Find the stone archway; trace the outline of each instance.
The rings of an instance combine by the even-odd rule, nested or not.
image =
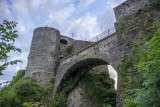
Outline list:
[[[74,64],[68,68],[65,75],[61,81],[61,83],[59,85],[57,92],[63,92],[64,89],[66,89],[66,84],[69,85],[68,82],[69,81],[71,80],[71,83],[76,84],[75,87],[77,87],[80,81],[88,71],[91,71],[91,69],[101,65],[108,67],[106,66],[110,64],[105,61],[101,59],[95,58],[87,58],[89,59],[85,59],[78,62]],[[102,68],[98,68],[98,69],[101,73],[102,69]],[[69,93],[67,89],[67,92],[69,95],[70,91]],[[78,103],[80,102],[76,103],[76,105],[81,103]],[[72,103],[72,107],[73,105],[74,100]],[[72,88],[71,90],[73,90]]]

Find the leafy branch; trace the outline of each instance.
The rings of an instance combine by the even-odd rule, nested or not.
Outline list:
[[[19,62],[23,62],[19,60],[17,60],[9,61],[9,53],[13,51],[21,52],[21,49],[14,46],[15,39],[19,37],[18,36],[16,33],[17,33],[17,30],[15,30],[17,23],[13,21],[10,21],[4,20],[2,24],[0,24],[0,72],[1,72],[6,69],[7,66],[9,65],[13,65],[18,63]]]

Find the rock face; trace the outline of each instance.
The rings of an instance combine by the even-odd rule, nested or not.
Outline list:
[[[45,27],[41,27],[34,30],[32,42],[30,52],[28,59],[28,63],[25,75],[25,77],[30,77],[36,80],[37,80],[38,83],[42,85],[47,85],[51,79],[52,78],[54,77],[54,70],[55,70],[58,57],[58,51],[59,47],[58,47],[60,36],[58,35],[60,35],[59,31],[53,28]]]
[[[79,83],[77,87],[73,90],[71,91],[68,97],[67,102],[67,107],[97,107],[95,105],[97,104],[95,104],[91,101],[87,95],[86,90],[86,88],[83,84]]]

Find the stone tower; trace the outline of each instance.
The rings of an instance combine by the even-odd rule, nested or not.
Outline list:
[[[26,70],[25,77],[29,77],[32,78],[38,82],[39,84],[44,85],[48,84],[52,78],[54,78],[55,71],[57,66],[58,57],[59,53],[58,54],[59,47],[60,35],[59,31],[53,28],[47,27],[39,27],[34,30],[31,47],[30,49],[30,53],[28,57],[28,62]]]

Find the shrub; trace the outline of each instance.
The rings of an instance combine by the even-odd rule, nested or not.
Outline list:
[[[3,88],[0,94],[0,107],[23,107],[21,106],[25,103],[23,102],[29,102],[33,103],[34,102],[38,102],[36,101],[41,102],[48,103],[49,101],[48,102],[49,96],[50,90],[49,90],[46,88],[40,86],[34,81],[30,79],[24,78],[23,79],[24,73],[26,71],[22,70],[18,72],[16,76],[15,76],[11,82],[8,87]]]
[[[35,107],[36,105],[30,102],[26,102],[22,104],[24,105],[22,106],[29,107]]]
[[[23,83],[18,85],[15,87],[16,92],[19,97],[28,97],[34,94],[35,94],[35,90],[33,88],[31,84],[27,83]]]
[[[128,97],[124,99],[124,107],[136,107],[136,103],[135,103],[133,98],[132,97]]]
[[[53,103],[53,107],[67,107],[67,95],[65,93],[61,92],[57,94],[56,93]]]
[[[66,48],[67,53],[71,54],[70,53],[72,52],[73,48],[73,43],[72,45],[71,43],[67,45]]]

